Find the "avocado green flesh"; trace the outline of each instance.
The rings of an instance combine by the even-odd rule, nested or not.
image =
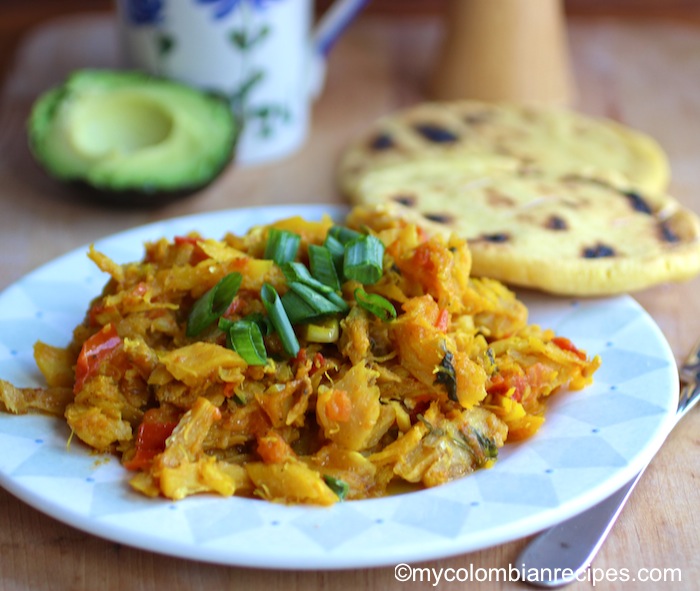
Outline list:
[[[227,103],[219,98],[180,84],[134,72],[84,70],[75,73],[60,87],[50,90],[39,98],[33,108],[29,122],[30,145],[36,158],[53,176],[66,181],[78,180],[105,191],[138,191],[149,193],[200,188],[215,178],[231,159],[237,136],[237,124]]]

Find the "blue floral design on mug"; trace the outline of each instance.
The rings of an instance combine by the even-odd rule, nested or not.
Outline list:
[[[245,0],[195,0],[196,4],[210,5],[214,7],[214,18],[218,20],[226,17],[238,7]],[[269,3],[280,0],[247,0],[247,2],[255,11],[261,11],[265,9]]]
[[[139,25],[153,25],[161,22],[163,17],[163,10],[164,0],[128,0],[127,5],[127,17],[132,24]]]

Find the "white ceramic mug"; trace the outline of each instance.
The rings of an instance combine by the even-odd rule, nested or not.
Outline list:
[[[214,90],[228,97],[235,112],[241,115],[244,124],[237,151],[236,161],[242,165],[269,162],[291,154],[302,145],[308,133],[311,104],[323,85],[326,54],[339,35],[368,0],[336,0],[313,27],[313,0],[116,0],[120,37],[126,66],[175,79],[209,90]]]

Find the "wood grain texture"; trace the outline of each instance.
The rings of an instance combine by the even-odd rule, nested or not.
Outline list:
[[[75,199],[70,191],[53,183],[38,170],[28,152],[22,124],[34,96],[77,66],[115,64],[114,34],[106,17],[66,18],[48,23],[23,41],[7,80],[0,108],[0,290],[35,267],[85,243],[133,226],[173,216],[254,204],[342,202],[334,186],[333,167],[343,146],[378,116],[424,98],[426,84],[442,30],[438,18],[396,20],[380,15],[366,15],[349,30],[332,53],[326,87],[314,110],[312,135],[302,150],[286,160],[264,167],[228,169],[216,183],[189,199],[156,210],[110,209]],[[570,43],[578,93],[578,108],[590,114],[610,116],[654,135],[670,155],[673,173],[672,192],[689,207],[700,212],[700,28],[676,23],[584,19],[570,22]],[[430,587],[396,582],[391,568],[333,572],[294,572],[220,567],[166,557],[121,546],[78,531],[45,516],[0,489],[0,590],[99,589],[104,591],[130,589],[210,590],[214,589],[368,591]],[[598,583],[596,589],[696,589],[700,576],[700,520],[698,513],[700,466],[700,413],[694,412],[675,430],[653,462],[594,565],[597,569],[682,568],[683,581],[668,584]],[[634,295],[661,327],[679,361],[700,333],[700,278],[684,284],[660,286]],[[430,567],[504,567],[515,558],[527,540],[520,540],[494,548],[425,564]],[[440,589],[520,589],[516,583],[441,583]],[[568,587],[575,591],[592,589],[589,581]]]

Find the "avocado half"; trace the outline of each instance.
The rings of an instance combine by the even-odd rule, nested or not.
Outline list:
[[[63,84],[42,94],[33,105],[28,124],[30,149],[38,162],[53,176],[64,181],[78,181],[116,202],[145,203],[187,195],[203,187],[216,178],[232,159],[238,135],[239,125],[228,104],[222,97],[204,92],[177,82],[132,71],[102,70],[80,70],[71,74]]]

